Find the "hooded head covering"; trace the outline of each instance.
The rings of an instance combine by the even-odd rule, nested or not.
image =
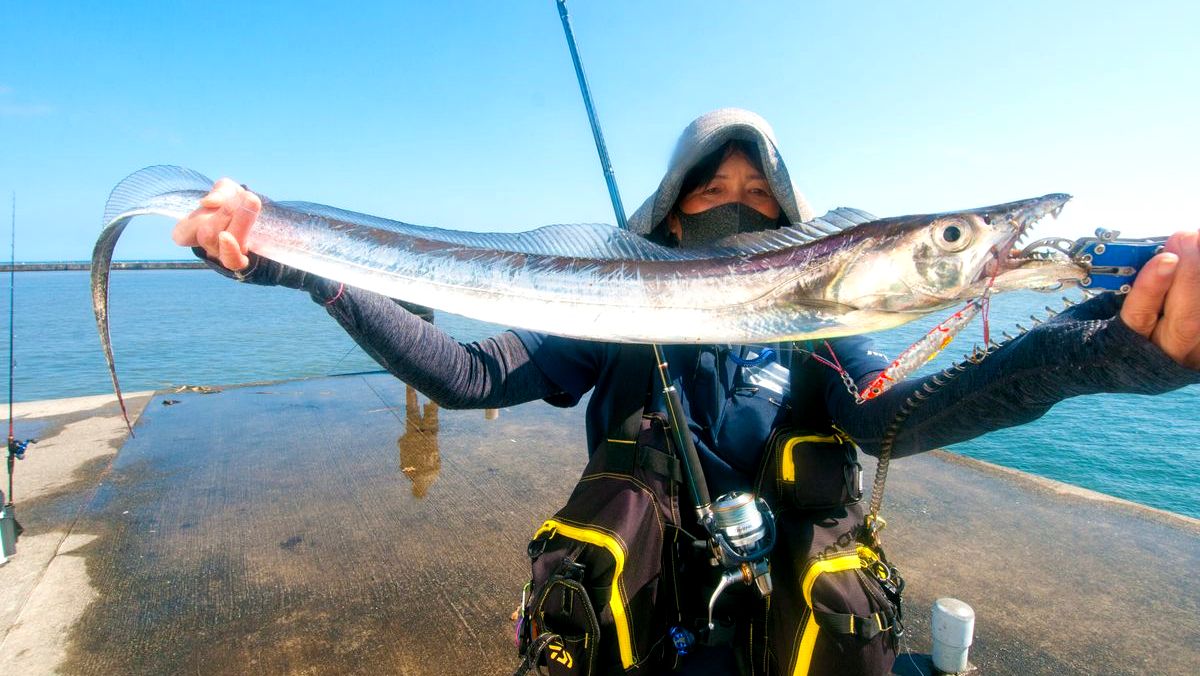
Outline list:
[[[753,112],[734,108],[725,108],[704,114],[692,122],[681,134],[669,164],[668,170],[658,188],[629,219],[629,231],[646,236],[665,218],[676,201],[685,175],[703,158],[733,139],[756,144],[763,164],[763,170],[772,192],[790,222],[794,224],[812,220],[813,213],[801,192],[795,188],[777,147],[773,130],[763,118]]]

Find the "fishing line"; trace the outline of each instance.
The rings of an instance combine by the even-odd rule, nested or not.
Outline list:
[[[357,344],[352,344],[334,364],[330,367],[326,373],[326,375],[332,375],[334,371],[346,357],[359,347]]]
[[[982,318],[983,340],[985,345],[990,343],[990,311],[991,293],[996,279],[1000,272],[1000,266],[1001,254],[993,247],[996,257],[996,263],[981,298],[982,308]]]
[[[863,397],[856,383],[851,375],[841,364],[832,345],[827,339],[822,342],[829,352],[831,359],[824,358],[814,350],[804,349],[797,341],[792,344],[795,350],[808,355],[819,363],[835,371],[841,379],[846,390],[858,405],[867,401]]]
[[[822,357],[813,351],[808,353],[819,362],[835,370],[840,374],[846,372],[845,368],[841,365],[834,349],[828,340],[822,341],[829,352],[832,362]]]

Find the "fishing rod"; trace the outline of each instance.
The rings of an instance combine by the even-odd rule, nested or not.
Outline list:
[[[671,382],[667,364],[659,344],[651,344],[663,390],[673,437],[681,454],[681,459],[700,522],[708,532],[712,552],[716,561],[725,569],[710,599],[708,609],[708,631],[714,628],[713,614],[717,598],[734,583],[755,584],[762,596],[767,597],[773,589],[767,557],[775,544],[774,518],[764,500],[746,492],[732,492],[721,495],[714,502],[710,497],[677,388]],[[557,0],[558,9],[618,224],[623,229],[629,229],[603,136],[579,55],[568,13],[565,0]]]
[[[10,447],[14,438],[13,431],[13,401],[14,343],[15,327],[14,323],[15,311],[14,299],[15,291],[15,191],[12,195],[12,208],[10,232],[10,324],[9,347],[8,417],[9,421],[8,437]],[[9,468],[10,479],[9,494],[12,494],[11,477],[11,467]]]
[[[659,345],[651,344],[666,398],[671,425],[679,449],[684,453],[685,476],[697,502],[697,509],[703,517],[703,508],[711,502],[701,470],[696,449],[690,434],[686,433],[687,425],[677,390],[670,383],[667,365]],[[575,70],[615,214],[621,229],[628,229],[627,219],[615,180],[615,172],[612,166],[584,72],[566,6],[566,0],[557,0],[558,10]]]
[[[15,191],[12,196],[12,204],[10,274],[10,313],[8,406],[9,416],[6,461],[8,477],[8,490],[6,502],[4,492],[0,490],[0,550],[0,563],[5,563],[16,551],[16,541],[24,530],[16,518],[13,500],[13,477],[15,460],[23,459],[28,444],[37,441],[33,439],[18,441],[14,436],[13,391],[15,357],[14,352],[14,336],[15,260]]]
[[[592,99],[575,40],[568,13],[565,0],[557,0],[557,4],[580,89],[599,156],[618,226],[623,230],[628,230],[628,225],[625,212],[616,183],[614,170],[607,152],[606,146]]]

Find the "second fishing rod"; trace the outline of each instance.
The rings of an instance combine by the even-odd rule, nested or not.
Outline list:
[[[652,348],[674,442],[684,469],[683,473],[694,500],[697,517],[706,530],[714,560],[724,570],[709,601],[708,630],[714,629],[713,616],[716,601],[726,589],[738,583],[753,584],[764,598],[772,592],[772,586],[768,557],[775,543],[774,517],[764,501],[749,493],[735,491],[718,496],[715,500],[710,497],[688,421],[684,412],[679,392],[672,382],[667,361],[660,346],[655,343]],[[617,222],[622,229],[628,229],[626,216],[576,43],[565,0],[557,0],[558,9]]]

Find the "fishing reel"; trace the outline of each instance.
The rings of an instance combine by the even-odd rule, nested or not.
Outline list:
[[[27,450],[29,444],[37,443],[37,439],[18,440],[10,436],[8,440],[8,457],[22,460]]]
[[[762,597],[768,597],[773,589],[768,559],[776,540],[775,519],[766,502],[750,493],[734,491],[723,495],[701,509],[700,519],[709,534],[712,551],[716,564],[725,569],[710,599],[708,609],[708,631],[715,627],[713,618],[716,602],[724,591],[738,582],[755,586]]]
[[[7,445],[6,461],[8,472],[8,497],[6,501],[4,491],[0,489],[0,564],[3,564],[16,553],[16,544],[19,536],[25,531],[16,518],[15,507],[12,502],[12,494],[14,461],[23,459],[29,444],[37,443],[37,439],[17,440],[10,434]]]

